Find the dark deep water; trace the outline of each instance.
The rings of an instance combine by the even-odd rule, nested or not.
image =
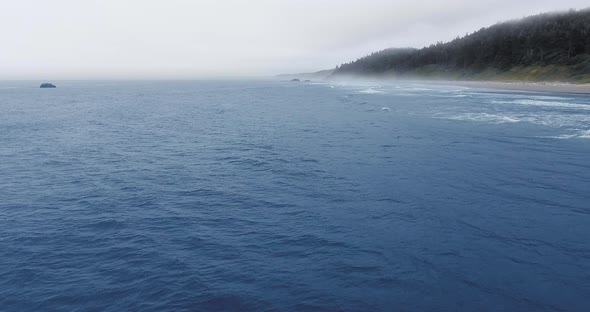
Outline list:
[[[0,82],[0,310],[5,311],[214,311],[218,310],[241,311],[590,311],[590,96],[491,91],[400,83],[389,86],[364,86],[265,82],[57,82],[58,89],[39,89],[36,82]]]

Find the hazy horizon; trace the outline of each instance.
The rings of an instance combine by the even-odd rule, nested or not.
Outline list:
[[[499,22],[545,12],[582,9],[588,6],[587,1],[571,0],[557,1],[477,1],[453,0],[442,3],[437,1],[387,1],[383,0],[353,1],[282,1],[260,0],[247,2],[235,0],[218,1],[208,0],[201,1],[171,0],[166,2],[129,0],[125,2],[106,0],[96,3],[67,0],[58,0],[40,3],[29,0],[4,2],[0,16],[0,26],[4,31],[4,50],[0,55],[0,80],[135,79],[188,79],[242,77],[255,77],[329,69],[374,51],[392,47],[422,47],[440,41],[447,41],[456,37]]]

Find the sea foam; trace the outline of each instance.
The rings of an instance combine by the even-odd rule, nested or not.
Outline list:
[[[375,88],[369,88],[369,89],[358,91],[358,93],[367,94],[381,94],[385,93],[384,91],[373,89]]]
[[[489,122],[498,124],[507,123],[513,123],[520,122],[520,119],[503,115],[492,114],[484,113],[467,113],[459,115],[449,116],[445,119],[456,120],[463,120],[467,121],[469,120],[474,121]]]
[[[575,103],[562,102],[550,101],[532,100],[528,99],[528,100],[501,101],[492,101],[492,103],[497,104],[514,104],[521,105],[536,106],[549,107],[558,108],[573,109],[577,109],[590,110],[590,105],[581,104]]]

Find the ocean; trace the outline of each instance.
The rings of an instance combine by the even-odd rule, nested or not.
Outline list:
[[[38,89],[38,82],[0,81],[0,311],[590,311],[590,95],[489,90],[411,82],[373,83],[300,82],[258,81],[57,81],[57,89]]]

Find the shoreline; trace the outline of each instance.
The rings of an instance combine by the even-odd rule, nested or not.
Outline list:
[[[387,77],[365,76],[357,76],[350,75],[335,77],[333,76],[322,79],[326,81],[357,82],[386,83],[405,82],[436,85],[452,85],[477,89],[508,90],[517,91],[561,93],[578,94],[590,94],[590,83],[585,83],[581,84],[577,83],[556,81],[520,81],[516,80],[512,81],[488,80],[461,80],[437,78],[405,77]]]
[[[532,92],[565,93],[574,94],[590,94],[590,83],[584,84],[578,84],[569,82],[551,81],[510,81],[480,80],[426,79],[422,79],[415,77],[408,77],[407,79],[399,78],[369,77],[348,76],[346,77],[329,77],[323,80],[326,81],[357,82],[382,83],[389,84],[399,82],[407,82],[420,84],[443,85],[447,86],[451,85],[476,89],[507,90],[515,91]]]
[[[449,85],[451,84],[465,87],[476,88],[502,90],[524,91],[533,92],[567,93],[574,94],[590,94],[590,84],[578,84],[559,82],[539,82],[517,81],[504,82],[500,81],[455,81],[451,80],[447,81],[422,81],[435,84]]]

